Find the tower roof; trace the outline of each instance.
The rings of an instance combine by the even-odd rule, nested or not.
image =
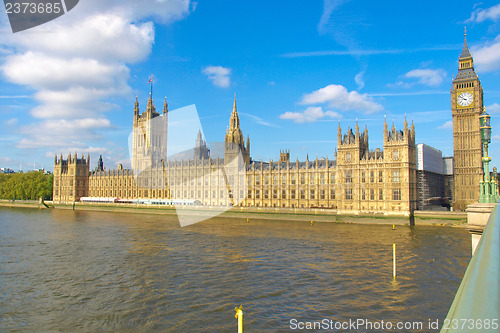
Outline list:
[[[236,95],[235,93],[234,98],[233,106],[232,117],[234,114],[237,118],[238,115],[237,112],[236,99]]]
[[[236,100],[236,96],[234,96],[233,109],[230,119],[230,125],[229,129],[235,130],[233,129],[239,129],[240,124],[239,119],[239,117],[237,111]]]
[[[465,28],[464,35],[464,42],[463,49],[459,58],[459,59],[468,58],[472,57],[469,50],[467,43],[466,34],[466,30]]]

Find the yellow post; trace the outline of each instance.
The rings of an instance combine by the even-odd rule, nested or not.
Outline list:
[[[313,221],[310,222],[312,227],[313,224]]]
[[[249,218],[247,218],[246,222],[249,223]]]
[[[391,229],[395,230],[395,225],[393,223],[393,228]]]
[[[235,307],[236,315],[235,313],[235,318],[239,319],[238,320],[238,333],[243,333],[243,317],[242,306],[241,304],[239,308]]]
[[[396,245],[397,244],[393,243],[393,278],[396,278]]]

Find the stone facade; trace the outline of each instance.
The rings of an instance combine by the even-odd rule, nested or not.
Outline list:
[[[163,116],[156,113],[151,97],[145,112],[141,116],[137,100],[134,111],[133,165],[137,167],[136,172],[120,167],[116,170],[104,170],[101,157],[94,171],[89,169],[89,160],[72,158],[56,160],[54,182],[54,202],[74,202],[85,196],[94,197],[169,199],[198,199],[203,205],[226,206],[235,205],[252,207],[327,208],[337,209],[340,213],[353,214],[359,213],[409,215],[417,206],[416,179],[415,129],[413,123],[410,128],[405,120],[402,130],[397,130],[393,124],[390,130],[385,122],[383,132],[383,149],[369,150],[368,129],[361,133],[357,124],[354,130],[349,129],[343,136],[340,123],[338,128],[336,160],[320,159],[290,162],[290,151],[280,152],[280,161],[251,161],[249,138],[244,142],[235,100],[225,138],[224,158],[212,159],[200,132],[197,137],[193,157],[187,160],[166,160],[166,150],[157,143],[162,142],[162,130],[167,131],[168,109],[165,101]],[[151,131],[151,126],[146,122],[160,118],[160,131]]]
[[[54,202],[73,202],[78,201],[82,197],[88,196],[89,190],[89,172],[90,156],[88,156],[86,160],[83,155],[79,160],[76,154],[72,157],[70,154],[65,161],[61,153],[59,160],[56,155],[54,162],[53,198]]]
[[[481,142],[479,116],[483,109],[483,90],[479,78],[474,70],[473,59],[468,49],[466,37],[465,36],[463,49],[459,59],[459,67],[457,75],[453,81],[451,91],[451,99],[453,123],[454,155],[454,182],[453,207],[457,210],[463,210],[470,204],[477,203],[479,199],[479,184],[483,174],[482,157],[482,147]]]

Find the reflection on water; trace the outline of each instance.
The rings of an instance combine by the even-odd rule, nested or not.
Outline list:
[[[140,214],[118,214],[57,210],[31,210],[0,208],[0,331],[103,331],[234,332],[237,326],[233,307],[243,304],[246,332],[290,332],[289,321],[293,318],[307,321],[327,319],[343,321],[360,318],[389,321],[425,321],[429,319],[444,319],[470,259],[470,237],[465,230],[440,227],[399,227],[392,231],[392,226],[315,223],[313,227],[304,222],[252,221],[217,218],[181,229],[175,217]],[[398,276],[395,282],[392,278],[392,242],[398,245]]]

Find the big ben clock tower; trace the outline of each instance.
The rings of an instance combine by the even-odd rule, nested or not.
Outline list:
[[[479,186],[483,171],[481,159],[482,155],[481,139],[479,125],[479,116],[483,109],[483,90],[478,77],[474,70],[473,59],[469,51],[465,34],[463,49],[459,58],[459,63],[458,72],[453,82],[451,90],[451,103],[453,122],[454,158],[454,190],[453,207],[458,210],[463,210],[470,204],[477,203],[479,198]]]

